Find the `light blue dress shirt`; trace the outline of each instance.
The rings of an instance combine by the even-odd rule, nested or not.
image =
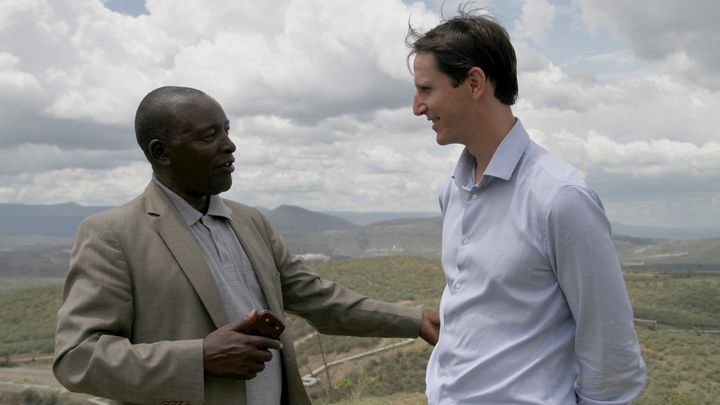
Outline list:
[[[531,141],[519,119],[496,150],[479,183],[474,182],[475,160],[466,148],[440,193],[440,205],[443,216],[442,263],[447,282],[440,305],[442,328],[439,341],[429,360],[426,379],[429,404],[627,404],[640,393],[645,383],[646,373],[632,321],[633,314],[612,240],[610,226],[598,197],[584,182],[576,169]]]

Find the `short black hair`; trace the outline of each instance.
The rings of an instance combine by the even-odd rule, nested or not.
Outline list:
[[[409,25],[406,42],[411,51],[408,56],[408,64],[411,56],[420,53],[429,53],[434,56],[437,69],[449,76],[455,88],[465,81],[472,67],[480,67],[495,87],[495,97],[506,105],[514,105],[518,95],[517,66],[516,55],[507,32],[493,17],[485,13],[479,13],[482,9],[468,9],[468,3],[459,5],[457,16],[443,22],[423,35]]]
[[[164,86],[156,89],[147,94],[139,104],[135,117],[135,126],[136,140],[148,159],[150,160],[148,145],[152,139],[161,139],[170,142],[181,121],[178,111],[178,106],[191,97],[207,94],[194,88],[175,86]]]

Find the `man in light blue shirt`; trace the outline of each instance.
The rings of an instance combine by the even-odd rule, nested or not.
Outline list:
[[[440,190],[440,205],[443,216],[442,263],[447,282],[440,305],[442,333],[429,361],[426,378],[428,402],[432,404],[627,404],[640,394],[647,375],[632,322],[633,315],[601,201],[573,167],[534,143],[511,110],[518,93],[515,53],[506,31],[490,17],[462,13],[422,35],[411,29],[408,38],[414,60],[415,94],[412,111],[430,120],[438,143],[466,145],[459,162]]]

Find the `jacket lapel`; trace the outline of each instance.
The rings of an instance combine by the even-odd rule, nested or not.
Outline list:
[[[206,262],[204,253],[195,240],[190,231],[170,201],[158,186],[151,182],[146,189],[145,193],[146,199],[146,210],[149,215],[155,216],[154,224],[155,228],[175,258],[200,298],[208,313],[217,327],[228,324],[227,315],[213,276]]]

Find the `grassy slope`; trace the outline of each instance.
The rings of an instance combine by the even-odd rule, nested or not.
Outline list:
[[[694,404],[715,404],[720,395],[720,335],[688,332],[672,332],[667,330],[699,328],[720,329],[720,297],[717,292],[720,288],[720,274],[716,273],[690,275],[647,272],[625,274],[625,278],[636,317],[657,320],[659,324],[658,330],[653,331],[638,326],[638,335],[641,343],[643,356],[648,368],[648,384],[636,403],[641,405],[658,403],[675,405]]]
[[[0,332],[0,356],[15,353],[53,353],[56,314],[61,302],[61,285],[56,284],[50,286],[30,288],[0,290]]]
[[[677,328],[688,328],[697,327],[709,329],[720,329],[720,273],[695,274],[689,273],[681,273],[633,272],[625,275],[628,291],[632,301],[635,317],[637,318],[658,320],[662,324]]]
[[[651,272],[626,273],[626,281],[637,317],[657,320],[661,324],[655,332],[639,326],[638,331],[650,376],[647,388],[636,404],[712,404],[720,395],[720,335],[668,332],[663,329],[678,329],[691,327],[720,328],[719,274],[683,274],[675,275]],[[337,281],[371,297],[391,301],[400,301],[407,305],[437,305],[444,283],[439,263],[434,259],[399,257],[383,257],[334,262],[313,266],[325,278]],[[380,357],[362,363],[345,375],[336,374],[335,386],[345,397],[343,404],[378,405],[394,404],[403,405],[424,403],[424,370],[429,350],[425,345],[415,345],[408,349],[383,353]],[[61,287],[57,285],[38,288],[0,290],[0,355],[18,352],[51,352],[56,310],[60,302]],[[359,346],[372,346],[378,342],[374,339],[323,336],[325,349],[331,351],[332,358],[344,357],[343,353]],[[300,356],[317,366],[316,343],[311,339],[297,348]],[[302,320],[292,319],[290,329],[295,337],[303,336],[312,331]]]

